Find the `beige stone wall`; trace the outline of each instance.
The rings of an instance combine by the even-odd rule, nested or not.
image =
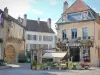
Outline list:
[[[24,32],[23,28],[16,23],[12,21],[4,20],[4,27],[3,31],[4,29],[3,35],[4,33],[4,47],[6,50],[7,46],[11,45],[15,48],[16,52],[17,57],[16,55],[16,62],[17,60],[18,55],[21,51],[22,52],[25,54],[25,50],[24,52],[25,48],[24,50],[25,46],[24,48],[25,42],[23,39],[23,34],[24,34],[23,30]],[[12,40],[11,36],[12,37],[14,38]],[[7,38],[11,38],[10,40]],[[20,39],[20,43],[19,41]]]
[[[92,61],[91,62],[92,64],[95,63],[94,65],[96,66],[100,65],[99,64],[98,51],[96,48],[96,46],[100,46],[100,38],[99,37],[100,33],[99,32],[100,28],[100,24],[99,23],[95,21],[94,24],[95,22],[95,29],[94,27],[95,33],[94,31],[95,35],[94,39],[95,39],[94,43],[94,47],[95,48],[91,49],[91,57]]]
[[[66,29],[67,35],[67,36],[69,39],[70,41],[71,39],[71,30],[72,28],[76,28],[77,30],[77,35],[78,37],[82,37],[82,28],[87,27],[88,29],[88,33],[89,31],[88,36],[94,36],[94,47],[91,48],[90,51],[91,65],[94,66],[98,66],[99,65],[98,54],[98,50],[95,48],[98,44],[100,47],[100,41],[98,37],[98,32],[100,29],[100,24],[99,24],[95,21],[88,21],[86,22],[81,22],[75,23],[63,24],[59,26],[60,30],[58,30],[58,38],[62,39],[62,30]],[[99,34],[100,34],[100,33],[99,32]]]
[[[62,39],[62,30],[66,29],[67,35],[67,36],[69,39],[70,41],[71,39],[71,29],[76,28],[78,33],[77,34],[78,37],[82,37],[82,28],[87,27],[88,28],[88,32],[89,32],[88,36],[94,36],[94,21],[91,21],[87,22],[82,22],[74,23],[64,24],[59,26],[60,30],[58,30],[58,35],[57,33],[58,38]]]
[[[11,22],[10,33],[9,31],[9,36],[13,36],[15,38],[22,39],[23,37],[23,28],[21,27],[17,24],[13,22]]]

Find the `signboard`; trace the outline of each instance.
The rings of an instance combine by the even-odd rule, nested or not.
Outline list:
[[[66,43],[66,46],[80,46],[80,43]]]

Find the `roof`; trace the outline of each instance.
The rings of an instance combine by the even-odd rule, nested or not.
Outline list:
[[[43,56],[43,58],[62,58],[68,53],[64,52],[58,52],[60,53],[55,52],[53,53],[45,53]]]
[[[39,24],[37,20],[31,20],[27,19],[27,24],[25,28],[25,30],[29,31],[42,32],[50,33],[54,33],[54,31],[50,28],[48,27],[47,22],[43,21],[39,21],[41,22]]]
[[[76,0],[68,9],[63,12],[63,14],[75,12],[82,11],[90,9],[91,8],[87,5],[81,0]]]
[[[7,18],[4,14],[4,11],[3,12],[0,8],[0,13],[2,13],[3,14],[3,18],[8,19],[6,20],[12,21],[16,23],[20,26],[23,27],[23,25],[22,24],[18,22],[18,20],[13,17],[9,15],[8,16]]]

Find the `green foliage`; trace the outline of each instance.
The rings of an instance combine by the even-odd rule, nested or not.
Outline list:
[[[36,66],[37,64],[38,63],[34,60],[32,64],[32,66]]]
[[[27,51],[27,58],[31,58],[31,52],[29,51]]]

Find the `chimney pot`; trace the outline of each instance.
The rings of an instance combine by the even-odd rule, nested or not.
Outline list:
[[[68,9],[68,2],[66,1],[65,0],[64,5],[63,11],[66,11],[64,10]]]
[[[48,27],[51,28],[51,18],[48,18]]]
[[[4,9],[4,13],[7,18],[8,16],[8,8],[6,6]]]
[[[27,21],[27,16],[28,15],[24,14],[23,25],[25,27],[26,27]]]
[[[40,18],[38,18],[38,25],[40,22]]]

